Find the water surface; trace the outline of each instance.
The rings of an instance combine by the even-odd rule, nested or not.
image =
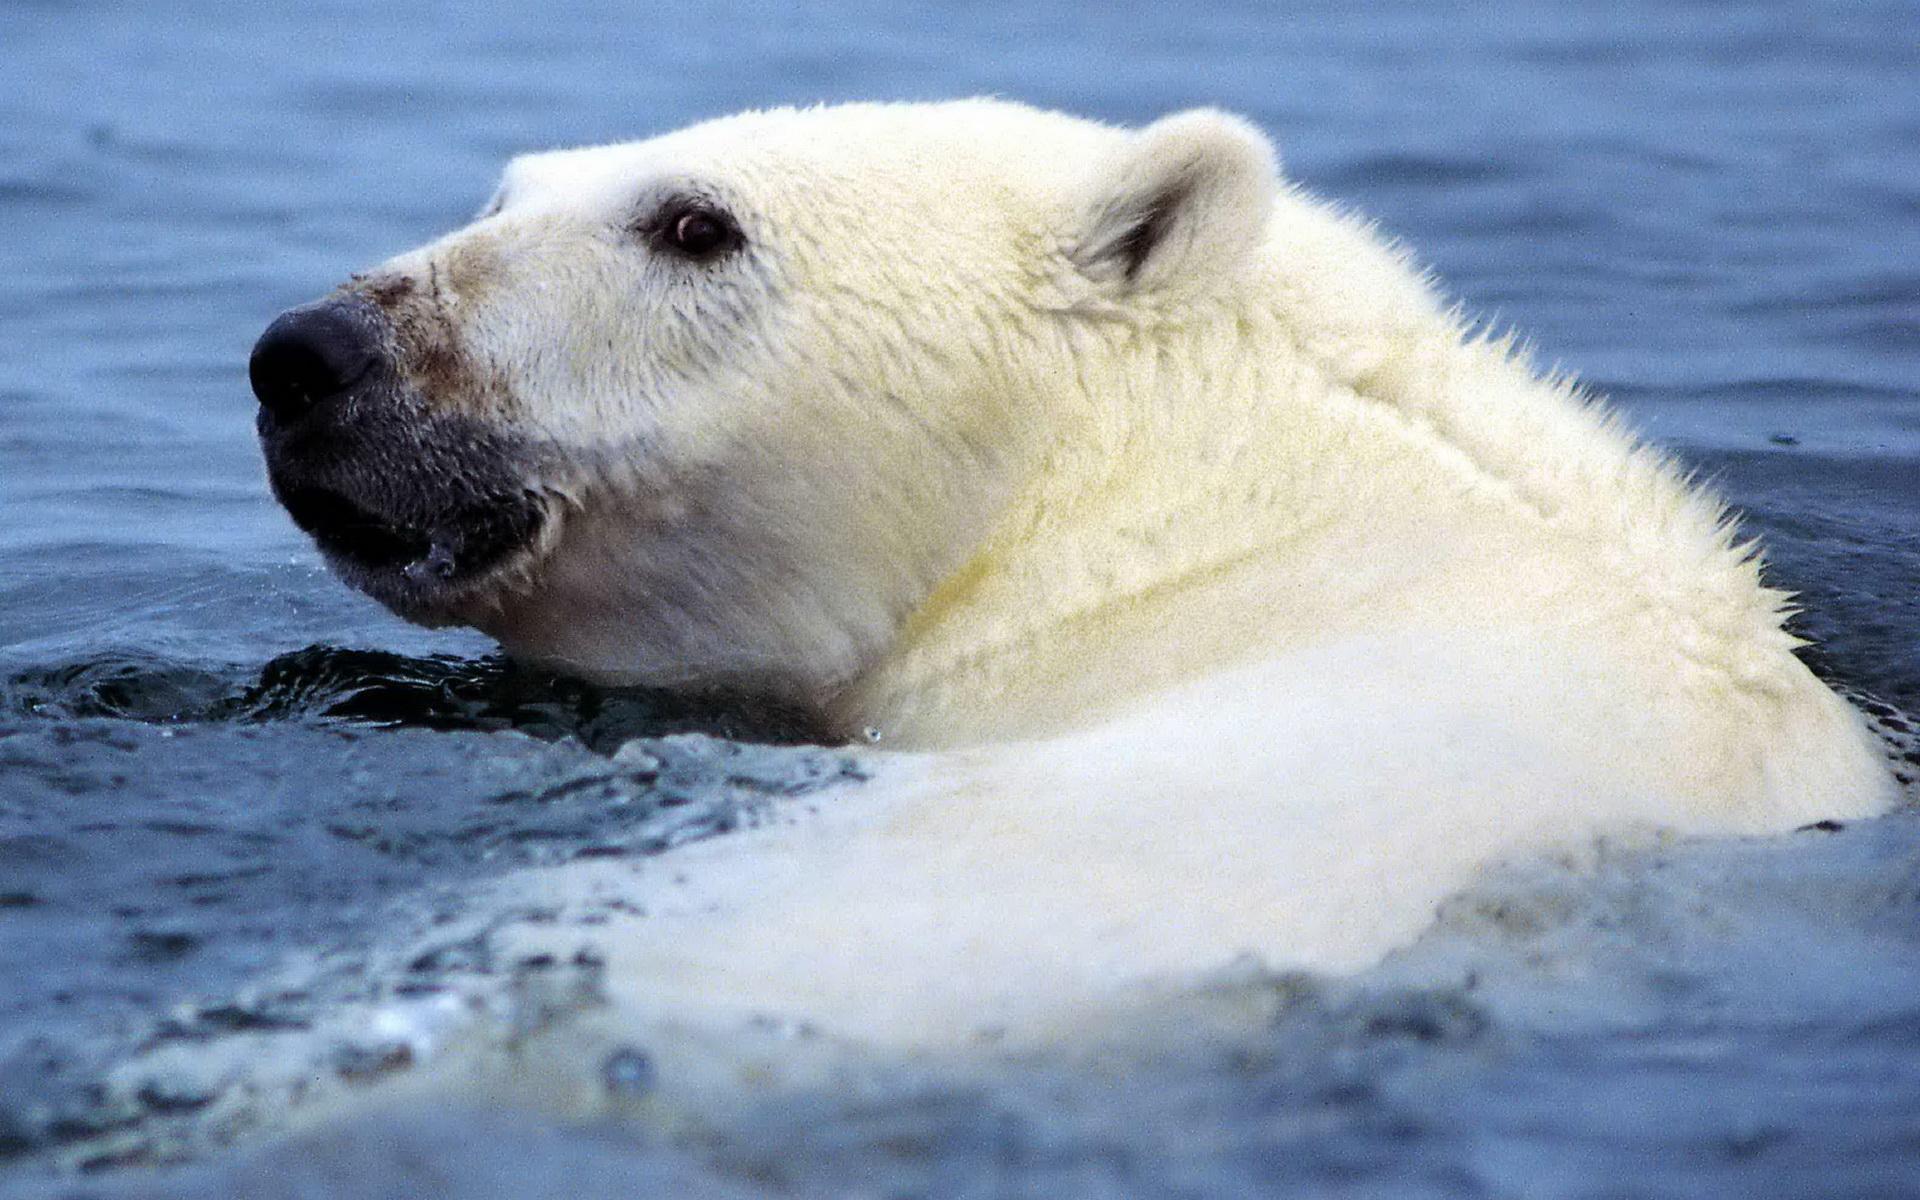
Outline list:
[[[315,1094],[372,1098],[414,1069],[414,1043],[353,1020],[367,1003],[414,1011],[416,1033],[472,999],[513,1044],[592,1002],[593,964],[500,960],[494,930],[559,918],[495,888],[519,867],[642,857],[847,776],[835,753],[758,745],[803,734],[779,713],[700,712],[655,696],[602,694],[493,662],[482,638],[409,629],[332,581],[265,493],[243,372],[247,348],[271,314],[466,219],[512,152],[644,135],[750,105],[994,93],[1130,123],[1203,102],[1244,112],[1275,134],[1291,177],[1363,209],[1416,249],[1471,311],[1520,330],[1720,482],[1771,546],[1774,580],[1799,591],[1817,668],[1892,707],[1920,706],[1920,12],[1912,3],[1322,4],[623,5],[594,0],[480,6],[36,0],[0,17],[0,718],[0,1193],[92,1169],[77,1194],[408,1195],[605,1195],[642,1180],[679,1194],[1042,1195],[1900,1195],[1920,1172],[1920,861],[1912,814],[1765,843],[1620,848],[1588,863],[1523,868],[1452,904],[1420,947],[1356,981],[1307,980],[1243,965],[1117,1041],[1104,1058],[997,1059],[970,1075],[876,1063],[851,1086],[792,1084],[729,1114],[669,1122],[640,1099],[664,1064],[607,1051],[604,1105],[571,1119],[410,1109],[253,1151]],[[200,1175],[142,1173],[187,1158]]]

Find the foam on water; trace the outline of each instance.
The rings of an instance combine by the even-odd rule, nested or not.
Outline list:
[[[184,1173],[61,1187],[60,1196],[405,1194],[439,1180],[458,1180],[460,1196],[543,1194],[561,1178],[677,1178],[690,1194],[842,1195],[860,1187],[945,1194],[1142,1195],[1200,1186],[1218,1194],[1341,1183],[1344,1194],[1411,1196],[1588,1192],[1595,1177],[1626,1194],[1874,1194],[1905,1178],[1920,1045],[1912,1036],[1920,955],[1910,916],[1920,878],[1915,816],[1747,842],[1600,844],[1576,855],[1517,864],[1446,904],[1426,936],[1373,972],[1342,979],[1229,963],[1123,1014],[1089,1015],[1070,1040],[1043,1048],[978,1044],[960,1055],[885,1053],[802,1024],[769,1020],[718,1029],[637,1017],[609,982],[600,956],[619,942],[582,901],[454,932],[470,948],[504,948],[496,978],[469,969],[431,997],[333,1007],[327,1027],[240,1035],[175,1056],[149,1053],[118,1077],[134,1095],[190,1103],[211,1062],[244,1084],[204,1110],[229,1119],[279,1112],[294,1079],[307,1084],[293,1141]],[[468,900],[498,915],[547,892],[550,875],[512,876]],[[526,934],[575,946],[568,956],[526,952]],[[1870,1115],[1852,1099],[1863,1080],[1876,1090]]]

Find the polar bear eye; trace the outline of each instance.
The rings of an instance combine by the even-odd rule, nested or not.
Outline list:
[[[692,258],[707,259],[731,248],[741,240],[739,230],[728,214],[705,204],[686,202],[666,204],[652,224],[654,242],[658,247]]]
[[[718,221],[706,213],[694,212],[679,217],[672,228],[671,240],[675,248],[690,253],[700,254],[715,249],[723,239],[725,231]]]

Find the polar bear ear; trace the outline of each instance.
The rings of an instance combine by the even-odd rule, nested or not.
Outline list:
[[[1247,121],[1216,110],[1196,109],[1169,116],[1131,135],[1121,148],[1093,171],[1081,216],[1082,228],[1069,253],[1088,279],[1117,291],[1187,290],[1216,278],[1245,259],[1261,239],[1278,190],[1278,162],[1271,142]]]

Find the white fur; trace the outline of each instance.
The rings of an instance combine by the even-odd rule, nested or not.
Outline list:
[[[1691,832],[1763,832],[1884,807],[1892,787],[1855,715],[1801,665],[1751,549],[1735,543],[1721,507],[1562,382],[1541,380],[1506,342],[1476,337],[1368,227],[1279,182],[1267,141],[1238,119],[1196,111],[1132,133],[1001,102],[753,113],[634,144],[537,156],[510,169],[498,213],[388,268],[461,280],[454,313],[468,352],[504,370],[518,403],[500,418],[566,449],[573,465],[546,482],[575,507],[544,563],[472,619],[516,652],[606,679],[770,686],[901,749],[954,749],[882,762],[877,783],[827,804],[819,821],[762,830],[679,852],[640,880],[654,915],[634,926],[617,965],[631,995],[696,1010],[787,1008],[875,1036],[936,1037],[996,1022],[1044,1026],[1080,1004],[1254,953],[1277,963],[1350,969],[1404,942],[1488,861],[1650,824]],[[630,215],[677,186],[719,197],[742,218],[749,250],[706,267],[661,259],[622,234]]]

